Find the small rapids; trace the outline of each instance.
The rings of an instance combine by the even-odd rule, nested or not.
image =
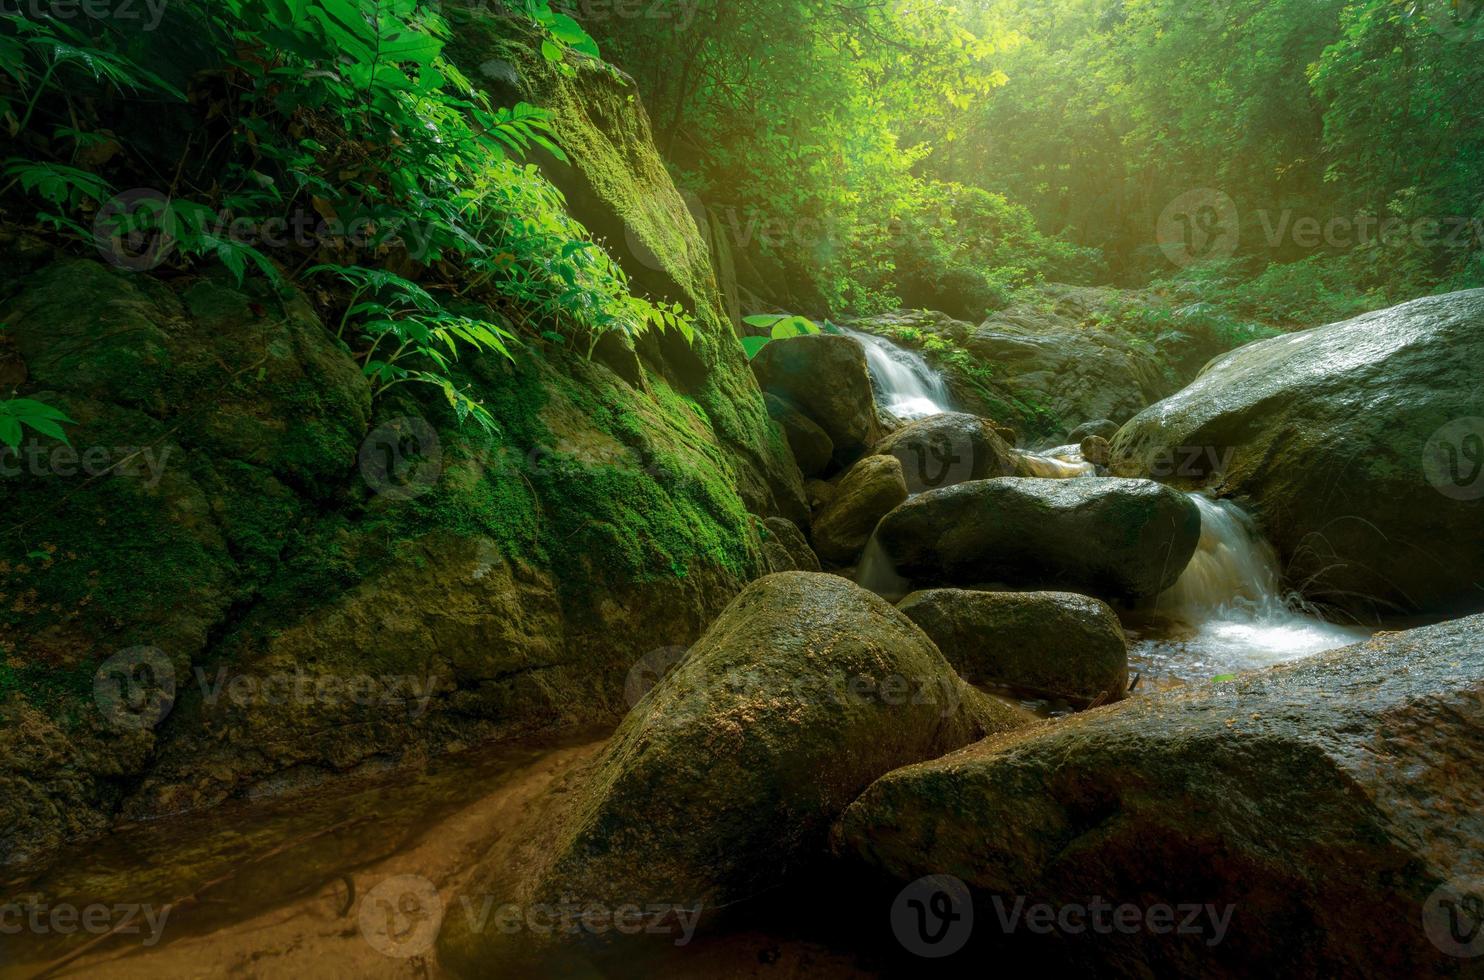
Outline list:
[[[904,421],[911,421],[951,411],[951,399],[944,378],[928,364],[920,354],[900,347],[885,339],[864,332],[842,327],[841,331],[859,342],[864,349],[871,378],[878,402],[883,408]]]
[[[1330,623],[1319,617],[1297,597],[1281,594],[1278,558],[1273,548],[1258,532],[1250,516],[1234,503],[1192,494],[1201,512],[1202,532],[1196,552],[1177,582],[1157,599],[1148,627],[1135,629],[1136,640],[1131,649],[1131,667],[1150,676],[1152,680],[1209,680],[1233,673],[1290,661],[1363,640],[1372,635],[1369,630]]]

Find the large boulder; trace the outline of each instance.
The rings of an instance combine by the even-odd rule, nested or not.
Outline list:
[[[1484,607],[1484,397],[1476,367],[1484,361],[1484,290],[1472,290],[1418,301],[1238,349],[1213,362],[1191,386],[1137,416],[1122,429],[1113,445],[1115,472],[1218,487],[1222,495],[1247,497],[1284,563],[1288,583],[1308,597],[1355,613],[1468,611]]]
[[[805,478],[818,477],[830,468],[835,445],[827,433],[790,403],[768,392],[764,397],[769,414],[780,426],[801,472]]]
[[[765,346],[751,362],[762,389],[797,406],[830,437],[834,448],[833,458],[837,466],[848,466],[879,441],[881,429],[864,352],[859,342],[845,336],[820,334],[773,341]]]
[[[1010,687],[1043,697],[1057,697],[1081,706],[1121,699],[1128,685],[1128,654],[1125,634],[1113,610],[1098,599],[1070,593],[1046,592],[1021,593],[936,588],[907,595],[897,608],[922,629],[967,682]]]
[[[1141,697],[1049,725],[996,737],[941,759],[894,772],[873,784],[842,818],[835,838],[840,852],[902,882],[941,872],[962,878],[981,905],[974,940],[989,963],[1032,947],[1047,967],[1134,976],[1476,976],[1464,955],[1484,953],[1477,903],[1484,834],[1484,659],[1476,654],[1484,616],[1403,633],[1382,634],[1362,644],[1218,685]],[[1012,936],[1000,935],[995,916],[1050,905],[1054,934],[1038,943],[1026,917]],[[1111,906],[1136,905],[1135,928],[1110,928]],[[1175,922],[1152,928],[1159,907],[1174,907]],[[1102,929],[1083,913],[1102,905]],[[1176,932],[1181,920],[1198,932]]]
[[[877,777],[897,767],[939,755],[970,742],[980,730],[1008,730],[1026,719],[1009,707],[992,708],[955,674],[928,638],[889,604],[837,575],[788,573],[761,578],[737,597],[700,641],[639,701],[564,810],[563,822],[542,846],[538,866],[516,876],[503,860],[480,867],[468,889],[507,902],[674,908],[699,915],[762,894],[824,855],[831,822]],[[528,943],[472,927],[463,917],[449,917],[441,941],[441,962],[462,975],[494,975],[533,952]]]
[[[909,423],[883,439],[873,451],[876,455],[891,455],[901,462],[909,493],[915,494],[963,482],[1012,475],[1016,472],[1016,458],[1011,448],[997,432],[993,422],[965,413],[943,413]]]
[[[909,497],[901,464],[893,456],[871,456],[863,459],[850,469],[841,480],[832,499],[817,516],[811,530],[815,550],[824,560],[839,565],[850,565],[860,556],[881,518]]]
[[[1019,587],[1063,588],[1108,598],[1137,599],[1155,596],[1174,583],[1196,549],[1201,527],[1199,510],[1187,495],[1148,480],[999,478],[969,482],[922,494],[902,504],[883,519],[877,533],[885,553],[899,573],[920,584],[972,585],[999,582]]]

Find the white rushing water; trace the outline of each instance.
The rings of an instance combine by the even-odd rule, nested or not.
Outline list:
[[[841,332],[857,340],[864,349],[873,386],[879,405],[900,419],[910,421],[952,411],[951,400],[944,378],[928,364],[920,354],[900,347],[885,339],[861,331],[840,327]]]
[[[1326,622],[1295,597],[1282,595],[1278,560],[1273,548],[1258,532],[1250,516],[1234,503],[1192,494],[1201,512],[1202,534],[1195,554],[1176,584],[1158,598],[1155,608],[1161,624],[1135,643],[1131,651],[1131,666],[1164,679],[1203,680],[1293,660],[1366,639],[1371,631]]]

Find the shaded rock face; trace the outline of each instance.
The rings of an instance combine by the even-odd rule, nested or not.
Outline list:
[[[771,573],[794,571],[817,572],[821,570],[819,560],[798,527],[784,518],[769,518],[764,521],[762,546],[767,569]]]
[[[1079,444],[1089,437],[1099,437],[1106,440],[1111,440],[1117,433],[1121,427],[1119,423],[1104,419],[1083,423],[1072,430],[1067,437],[1067,442]]]
[[[1077,704],[1117,701],[1128,687],[1128,658],[1125,634],[1113,610],[1100,600],[1069,593],[1043,592],[1019,593],[939,589],[911,593],[897,607],[926,633],[963,678],[972,683],[1012,687],[1040,697],[1059,696]]]
[[[859,557],[880,520],[887,513],[907,499],[908,489],[903,476],[902,465],[893,456],[869,456],[857,463],[841,480],[832,499],[817,516],[812,528],[813,545],[822,559],[837,565],[849,565]]]
[[[938,755],[969,742],[981,730],[1003,730],[1024,722],[1019,713],[1003,708],[990,718],[926,636],[886,602],[836,575],[789,573],[764,577],[743,590],[705,635],[634,708],[573,798],[540,867],[515,882],[504,864],[481,867],[469,888],[521,902],[596,902],[606,906],[663,904],[704,913],[766,892],[824,854],[829,825],[872,780],[896,767]],[[483,975],[532,952],[528,939],[475,930],[459,917],[449,917],[440,944],[440,962],[462,975]]]
[[[770,416],[779,424],[802,474],[805,478],[819,477],[830,468],[835,446],[828,434],[790,403],[768,392],[765,399]]]
[[[941,759],[894,772],[873,784],[841,819],[836,837],[840,853],[905,882],[930,873],[952,873],[973,888],[994,925],[993,898],[1009,909],[1016,896],[1059,907],[1093,902],[1214,906],[1231,912],[1220,942],[1203,912],[1203,933],[1187,936],[1149,932],[1062,935],[1033,948],[1056,963],[1121,975],[1470,976],[1471,962],[1443,952],[1464,948],[1448,931],[1458,891],[1436,890],[1447,881],[1460,885],[1484,873],[1484,786],[1475,776],[1484,764],[1484,661],[1476,655],[1483,617],[1379,637],[1366,643],[1199,690],[1166,692],[992,739]],[[1024,930],[1002,943],[977,947],[997,956],[1032,939]]]
[[[694,394],[672,386],[666,369],[642,353],[623,370],[531,343],[512,362],[465,356],[458,379],[501,420],[497,436],[458,424],[439,399],[407,385],[372,406],[366,382],[305,299],[212,275],[161,280],[49,254],[26,262],[32,273],[0,283],[0,316],[8,326],[6,360],[25,369],[23,390],[68,412],[73,449],[28,437],[18,474],[0,479],[0,510],[29,531],[1,543],[0,714],[22,737],[0,740],[0,861],[25,860],[62,842],[102,831],[120,813],[132,818],[213,804],[251,788],[283,785],[397,756],[617,717],[626,669],[646,649],[690,642],[764,566],[747,496],[765,513],[778,503],[760,466],[776,458],[797,486],[799,519],[808,519],[797,471],[756,387],[727,327]],[[95,680],[107,691],[171,694],[162,715],[122,729],[97,701]]]
[[[1015,457],[1010,447],[1000,436],[990,421],[965,413],[943,413],[907,424],[878,443],[873,451],[876,455],[891,455],[900,462],[909,493],[915,494],[968,481],[1013,475],[1016,470]]]
[[[1484,359],[1484,289],[1426,299],[1238,349],[1213,362],[1190,387],[1135,417],[1118,435],[1113,446],[1115,472],[1216,487],[1221,494],[1246,497],[1284,562],[1286,583],[1313,599],[1362,615],[1383,611],[1447,613],[1484,608],[1484,408],[1477,367]]]
[[[762,389],[797,406],[830,437],[834,447],[834,463],[841,467],[850,465],[879,441],[881,430],[864,353],[859,343],[845,336],[821,334],[770,342],[751,362]]]
[[[1172,585],[1193,554],[1200,535],[1200,511],[1186,495],[1148,480],[999,478],[961,484],[914,497],[884,517],[877,537],[899,573],[920,584],[972,585],[997,581],[1017,587],[1064,588],[1111,599],[1150,598]]]

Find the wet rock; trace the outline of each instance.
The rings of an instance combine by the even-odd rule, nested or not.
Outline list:
[[[819,560],[798,527],[784,518],[769,518],[763,522],[762,537],[762,547],[768,571],[772,573],[794,571],[817,572],[821,571]]]
[[[879,440],[881,431],[864,352],[857,341],[840,335],[811,335],[770,342],[751,362],[762,389],[795,405],[827,434],[834,446],[833,460],[837,466],[849,466]]]
[[[833,498],[817,516],[810,530],[815,549],[821,558],[836,565],[849,565],[858,558],[881,518],[909,496],[902,465],[895,456],[869,456],[854,465],[839,483]]]
[[[1106,419],[1101,419],[1083,423],[1072,430],[1067,438],[1069,443],[1080,443],[1086,438],[1094,436],[1109,440],[1113,438],[1121,427],[1119,423]]]
[[[963,482],[1015,474],[1015,456],[990,421],[965,413],[945,413],[918,420],[904,426],[878,443],[873,451],[877,455],[891,455],[900,461],[909,494],[914,494]]]
[[[1120,700],[1128,685],[1128,663],[1126,637],[1113,610],[1097,599],[1069,593],[1045,592],[1013,593],[936,588],[907,595],[897,608],[927,633],[958,673],[971,683],[1010,686],[1040,697],[1061,697],[1073,703],[1108,702]]]
[[[517,876],[503,861],[479,868],[469,890],[522,904],[577,902],[579,906],[661,905],[705,913],[769,891],[823,855],[830,825],[873,779],[897,767],[939,755],[969,742],[985,727],[984,705],[954,673],[927,637],[885,601],[835,575],[790,573],[763,578],[742,592],[687,655],[635,706],[582,785],[577,786],[536,866]],[[449,916],[440,943],[440,962],[460,975],[489,975],[536,952],[530,939],[474,929],[464,916]],[[1003,730],[1024,723],[1024,716],[1005,707],[988,728]]]
[[[1130,976],[1470,976],[1465,950],[1479,919],[1462,904],[1484,870],[1484,783],[1475,777],[1484,767],[1484,660],[1476,655],[1484,616],[1402,633],[1382,634],[1368,642],[1222,684],[1160,693],[984,741],[944,758],[893,772],[874,783],[841,819],[835,838],[839,852],[902,883],[945,871],[967,882],[990,919],[1020,898],[1058,908],[1131,902],[1140,907],[1211,905],[1228,921],[1221,932],[1202,910],[1203,931],[1192,935],[1150,929],[1065,931],[1032,946],[1048,967]],[[1024,929],[960,953],[992,963],[1037,941]]]
[[[780,426],[803,476],[807,478],[820,476],[830,467],[834,446],[829,436],[817,425],[790,403],[768,392],[764,397],[770,415]]]
[[[1106,466],[1110,459],[1110,445],[1107,439],[1100,436],[1089,436],[1080,440],[1079,449],[1084,460],[1099,466]]]
[[[1060,588],[1117,600],[1152,597],[1172,585],[1193,554],[1200,535],[1200,511],[1186,495],[1148,480],[999,478],[966,483],[925,493],[902,504],[882,520],[877,537],[899,573],[922,585],[968,585],[1000,581],[1016,587]]]
[[[1188,486],[1218,485],[1222,494],[1249,500],[1264,532],[1278,549],[1288,584],[1312,599],[1365,616],[1386,611],[1446,613],[1484,609],[1484,425],[1477,366],[1484,361],[1484,289],[1422,299],[1346,321],[1252,344],[1217,359],[1185,390],[1148,409],[1125,426],[1113,443],[1115,473],[1150,476]]]

